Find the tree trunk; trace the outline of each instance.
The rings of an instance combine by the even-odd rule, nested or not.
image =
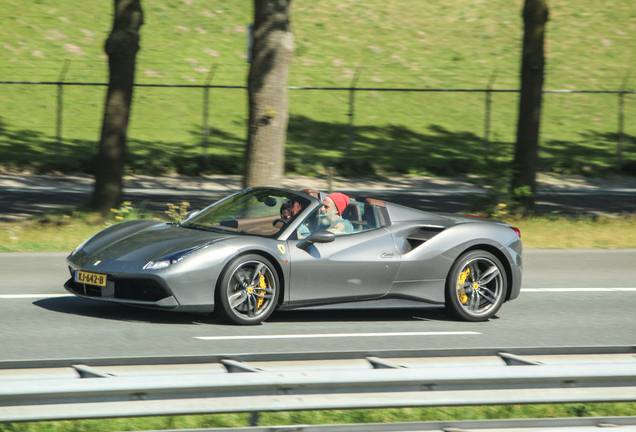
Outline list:
[[[249,112],[247,145],[245,159],[244,187],[249,187],[265,185],[279,186],[284,174],[284,149],[289,115],[288,111],[287,84],[288,73],[294,50],[293,36],[290,25],[290,0],[254,0],[254,20],[251,62],[248,81]]]
[[[536,182],[536,173],[538,161],[539,134],[545,59],[544,52],[544,40],[545,28],[548,17],[548,9],[547,0],[525,0],[523,11],[524,30],[521,72],[521,84],[516,146],[515,150],[514,169],[511,185],[513,199],[524,213],[532,212],[535,208]]]
[[[139,46],[139,30],[143,22],[143,13],[141,7],[140,0],[114,0],[114,20],[112,30],[105,43],[105,51],[108,56],[109,64],[109,82],[104,112],[97,164],[95,175],[95,186],[91,206],[105,216],[109,214],[111,208],[118,208],[122,201],[122,189],[124,168],[126,153],[127,130],[133,93],[136,56]]]

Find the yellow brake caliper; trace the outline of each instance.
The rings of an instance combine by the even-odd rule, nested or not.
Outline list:
[[[260,277],[260,281],[258,287],[261,288],[267,288],[265,277],[259,272]],[[257,303],[257,308],[261,307],[264,301],[264,297],[259,297]],[[260,292],[259,290],[259,294],[263,296],[266,294],[266,291],[261,290]]]
[[[466,270],[460,273],[457,283],[457,286],[459,294],[459,299],[462,304],[466,304],[468,300],[468,296],[465,293],[464,289],[464,285],[466,280],[470,274],[470,268],[466,268]]]

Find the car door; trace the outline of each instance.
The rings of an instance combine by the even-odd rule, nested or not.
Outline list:
[[[290,304],[305,304],[361,300],[381,297],[387,293],[398,271],[401,259],[391,235],[385,228],[337,236],[333,242],[325,243],[315,243],[303,249],[296,247],[298,240],[288,240],[290,256],[291,271],[290,280]]]

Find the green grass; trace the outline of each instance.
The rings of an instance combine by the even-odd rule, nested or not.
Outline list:
[[[177,205],[171,203],[166,205],[165,214],[153,214],[132,208],[129,203],[125,202],[120,209],[111,209],[111,218],[105,219],[99,214],[78,209],[68,208],[52,213],[44,213],[30,219],[11,222],[0,222],[0,252],[71,252],[85,240],[109,226],[126,220],[143,219],[155,219],[171,221],[182,221],[189,205],[185,203]]]
[[[626,215],[621,217],[605,218],[571,218],[548,216],[544,216],[524,218],[502,218],[521,230],[524,249],[613,249],[636,248],[636,218],[632,215]]]
[[[292,25],[297,43],[289,85],[348,87],[360,66],[359,87],[483,88],[496,70],[495,89],[517,89],[521,32],[521,0],[423,2],[415,0],[324,0],[292,3]],[[321,175],[326,165],[334,166],[341,175],[408,173],[438,175],[481,173],[507,164],[512,157],[518,97],[512,93],[493,94],[490,159],[484,159],[484,93],[414,93],[370,91],[356,93],[352,160],[347,160],[348,126],[348,93],[344,91],[290,91],[291,116],[287,145],[287,172]],[[129,172],[159,173],[242,173],[247,111],[244,89],[211,89],[210,94],[210,134],[207,165],[201,157],[202,89],[164,88],[136,88],[129,134]],[[251,2],[224,2],[220,0],[141,0],[145,15],[136,82],[150,84],[203,84],[213,63],[218,66],[212,84],[245,85],[245,26],[251,19]],[[88,2],[79,7],[71,0],[0,1],[12,14],[3,21],[0,42],[0,80],[56,81],[66,59],[71,61],[65,81],[106,82],[106,65],[102,47],[111,25],[111,2]],[[10,169],[46,172],[93,172],[105,87],[65,86],[63,139],[59,161],[55,140],[56,87],[0,84],[0,166]],[[548,52],[546,89],[618,90],[627,71],[636,65],[636,12],[630,0],[552,2],[546,43]],[[545,171],[599,175],[616,172],[617,94],[546,94],[544,103],[541,144],[541,169]],[[636,174],[636,95],[625,95],[624,173]]]
[[[134,209],[125,202],[123,207],[115,211],[110,219],[105,220],[96,214],[83,212],[70,208],[55,213],[45,214],[25,220],[12,222],[0,222],[0,252],[70,252],[85,240],[110,225],[125,220],[144,218],[152,218],[171,221],[182,220],[189,207],[188,203],[167,204],[165,212],[161,214],[152,214]],[[578,218],[548,215],[525,217],[511,216],[500,210],[492,216],[520,228],[525,249],[613,249],[636,248],[636,216],[627,214],[610,217],[588,218]]]
[[[522,405],[497,406],[389,409],[334,411],[320,411],[261,413],[258,426],[279,426],[284,425],[372,423],[424,421],[442,421],[523,418],[591,417],[602,416],[636,416],[636,405],[632,403],[592,403],[588,404]],[[178,416],[124,419],[113,419],[0,424],[0,432],[96,432],[179,429],[213,428],[218,427],[249,427],[249,414],[227,414],[222,415]]]

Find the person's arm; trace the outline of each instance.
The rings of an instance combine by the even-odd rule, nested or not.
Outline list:
[[[298,238],[301,239],[306,237],[310,235],[311,233],[309,229],[305,224],[300,224],[297,230],[297,232]]]

